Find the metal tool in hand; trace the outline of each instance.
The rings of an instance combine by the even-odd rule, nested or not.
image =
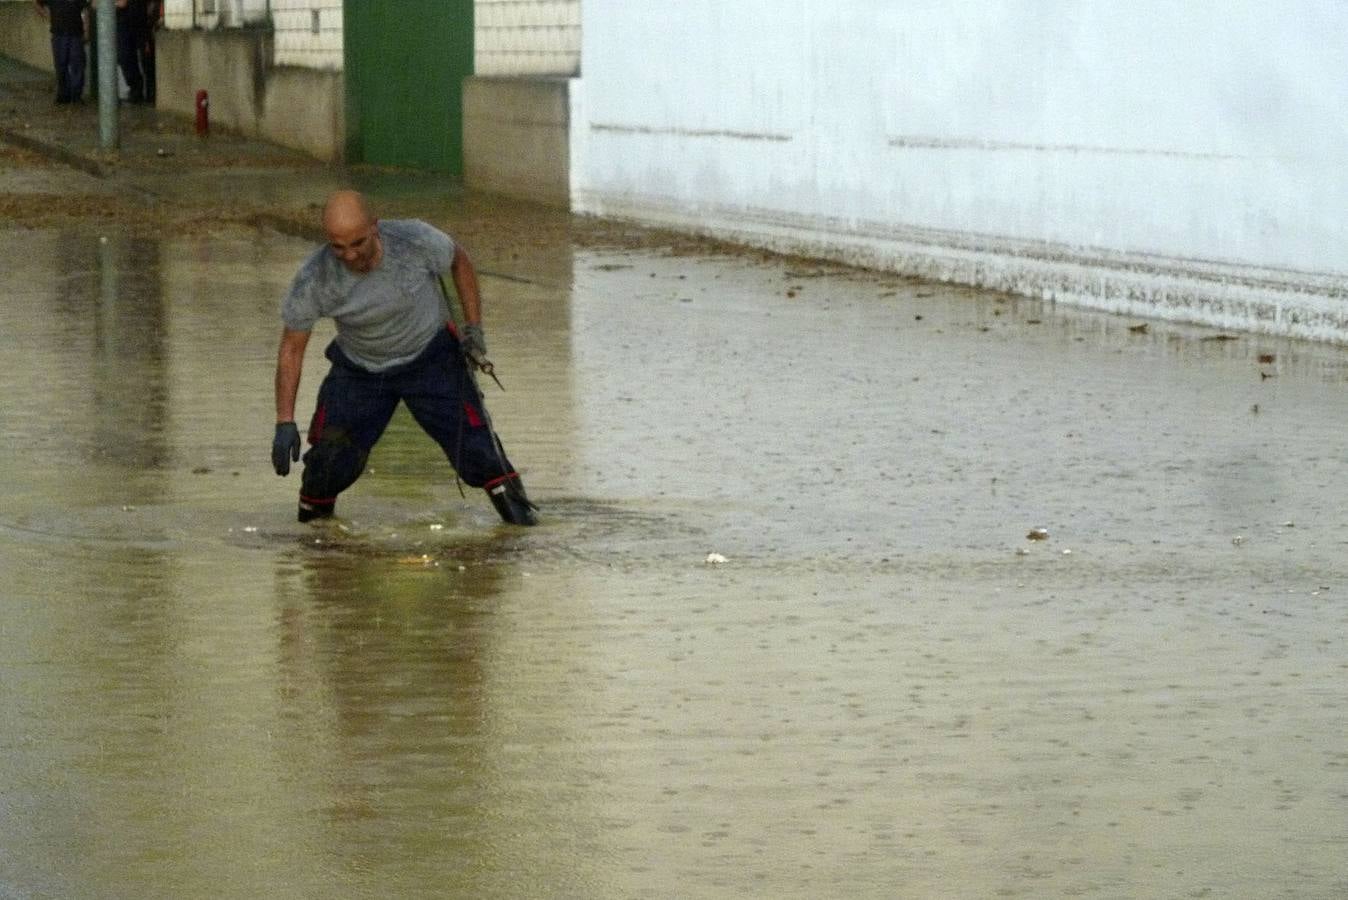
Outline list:
[[[484,356],[467,351],[466,355],[471,363],[480,371],[492,378],[501,390],[505,390],[503,385],[495,373],[493,363]]]
[[[478,370],[491,377],[501,390],[505,390],[503,385],[494,372],[494,366],[487,358],[484,353],[479,353],[465,345],[463,351],[465,356]],[[437,274],[436,281],[452,319],[454,306],[451,300],[449,292],[442,276]],[[466,330],[467,326],[455,322],[456,333],[460,330]]]

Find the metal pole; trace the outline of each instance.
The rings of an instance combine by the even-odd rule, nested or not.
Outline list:
[[[119,98],[116,65],[116,25],[114,0],[98,0],[96,11],[97,21],[97,45],[98,109],[100,145],[103,149],[118,149],[120,144],[118,114]]]

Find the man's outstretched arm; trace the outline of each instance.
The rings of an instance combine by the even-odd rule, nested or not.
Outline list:
[[[276,425],[272,450],[272,463],[277,474],[283,476],[289,474],[291,463],[299,460],[301,442],[297,426],[294,421],[294,411],[297,392],[302,370],[304,353],[309,337],[309,332],[284,329],[278,351],[275,381]]]
[[[301,377],[305,351],[311,332],[286,329],[282,333],[278,351],[275,378],[275,395],[276,419],[277,423],[294,421],[294,413],[298,388]]]

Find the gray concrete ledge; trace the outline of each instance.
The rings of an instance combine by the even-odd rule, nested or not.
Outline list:
[[[246,137],[263,139],[327,161],[341,161],[345,142],[343,73],[286,66],[272,66],[272,36],[268,31],[231,29],[215,31],[160,31],[157,40],[159,109],[194,117],[196,92],[205,89],[209,97],[209,116],[212,127],[225,127]]]
[[[495,78],[471,77],[463,83],[465,184],[469,189],[564,207],[570,206],[570,78]]]

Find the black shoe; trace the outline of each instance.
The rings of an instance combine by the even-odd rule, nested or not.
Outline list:
[[[302,523],[317,519],[333,517],[335,507],[335,501],[324,503],[317,503],[301,499],[299,503],[297,520]]]
[[[512,475],[501,481],[486,488],[489,498],[504,522],[515,525],[532,526],[537,524],[536,507],[528,498],[518,475]]]

